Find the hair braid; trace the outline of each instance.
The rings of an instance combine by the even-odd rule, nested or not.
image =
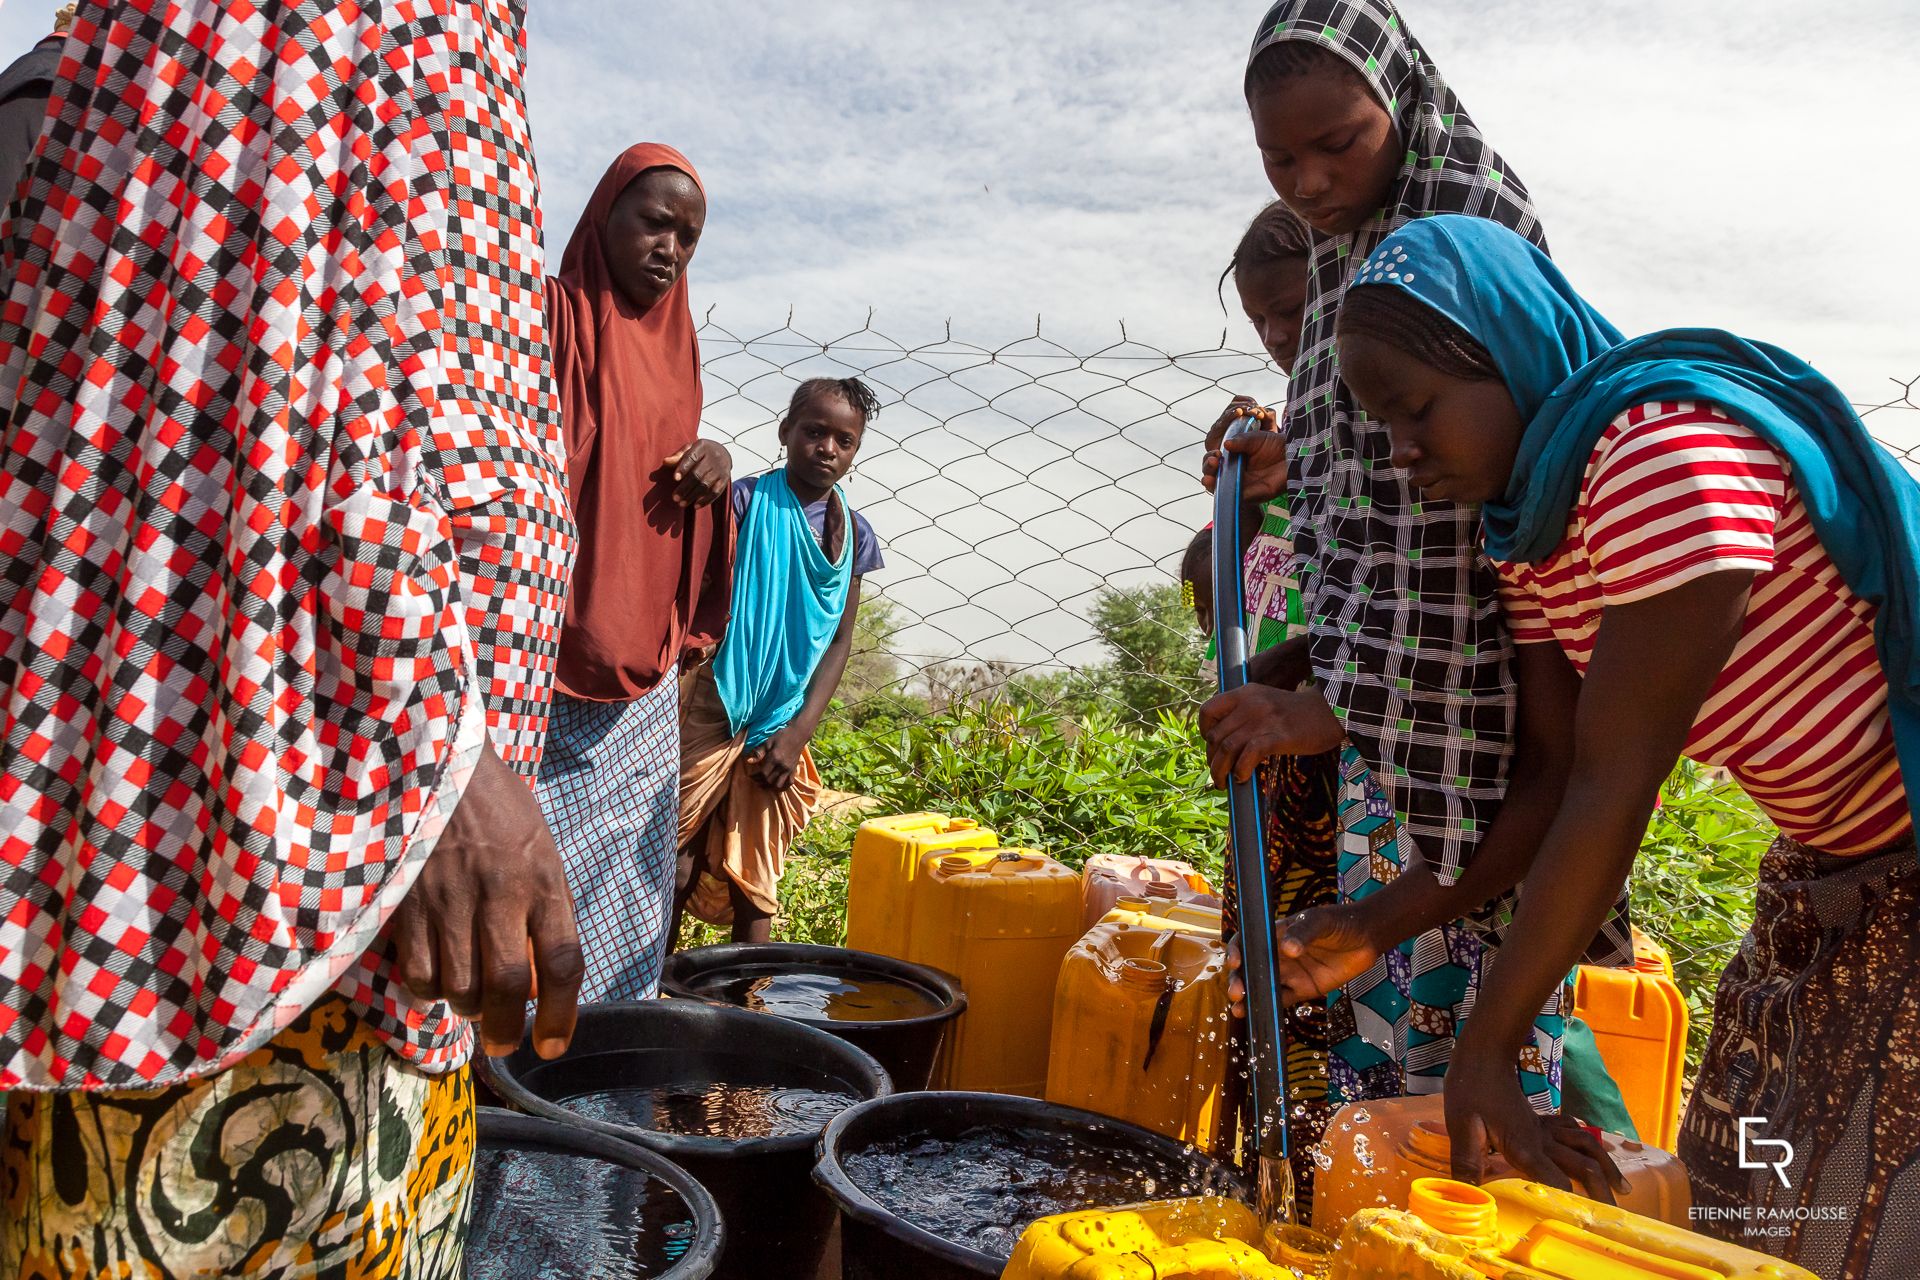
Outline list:
[[[1461,327],[1402,287],[1369,284],[1350,288],[1341,302],[1337,322],[1340,336],[1359,335],[1380,341],[1449,377],[1473,381],[1501,380],[1502,374],[1488,350]]]

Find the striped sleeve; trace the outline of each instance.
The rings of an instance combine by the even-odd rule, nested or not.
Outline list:
[[[1709,404],[1646,404],[1619,416],[1603,435],[1587,473],[1581,496],[1582,539],[1605,605],[1628,603],[1666,592],[1707,574],[1735,570],[1765,571],[1773,567],[1775,530],[1787,492],[1787,476],[1780,457],[1754,433]]]
[[[1499,578],[1499,600],[1504,621],[1515,644],[1555,642],[1556,638],[1545,612],[1522,566],[1515,564],[1498,564]]]

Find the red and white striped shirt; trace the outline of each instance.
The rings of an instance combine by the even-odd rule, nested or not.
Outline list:
[[[1754,570],[1742,637],[1696,719],[1684,753],[1696,762],[1726,767],[1786,835],[1830,854],[1860,854],[1904,839],[1912,827],[1887,708],[1887,684],[1872,641],[1875,609],[1847,588],[1816,534],[1779,453],[1710,403],[1644,404],[1617,417],[1597,441],[1565,539],[1542,564],[1498,563],[1505,617],[1516,643],[1557,641],[1583,675],[1591,658],[1604,607],[1646,599],[1712,572]]]

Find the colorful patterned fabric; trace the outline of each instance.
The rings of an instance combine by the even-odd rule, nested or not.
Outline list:
[[[1265,652],[1305,626],[1297,553],[1294,547],[1291,518],[1284,495],[1265,505],[1260,526],[1243,559],[1251,653]]]
[[[670,941],[668,934],[675,885],[680,758],[679,678],[676,666],[659,686],[631,702],[589,702],[557,692],[538,787],[539,798],[566,866],[586,961],[581,1001],[634,1000],[654,997]]]
[[[543,332],[541,253],[522,101],[520,8],[506,0],[363,0],[357,4],[131,0],[83,6],[67,44],[43,146],[24,179],[0,265],[13,284],[0,310],[0,774],[0,855],[10,902],[0,933],[0,1089],[160,1088],[234,1065],[334,989],[346,992],[396,1054],[437,1070],[465,1061],[471,1031],[444,1007],[414,1001],[373,946],[459,798],[493,716],[502,752],[524,771],[536,758],[571,537]]]
[[[1358,69],[1396,122],[1407,155],[1389,204],[1359,233],[1333,238],[1314,232],[1306,317],[1284,425],[1290,443],[1290,507],[1308,618],[1314,671],[1354,744],[1382,775],[1391,802],[1444,882],[1452,883],[1489,825],[1503,795],[1514,718],[1508,642],[1499,622],[1495,576],[1477,549],[1475,511],[1416,497],[1403,470],[1391,466],[1388,433],[1360,410],[1340,379],[1334,343],[1336,313],[1350,274],[1387,232],[1410,219],[1442,212],[1462,212],[1496,220],[1540,241],[1541,231],[1525,188],[1489,146],[1387,0],[1283,0],[1268,11],[1256,33],[1252,56],[1280,41],[1307,41],[1333,51]]]
[[[1912,842],[1868,858],[1831,858],[1781,836],[1762,859],[1754,922],[1718,983],[1712,1032],[1682,1126],[1678,1152],[1691,1178],[1695,1229],[1782,1257],[1831,1280],[1907,1280],[1920,1253],[1920,1090],[1913,1047],[1920,1042],[1920,878]],[[1760,1146],[1755,1138],[1791,1146]],[[1777,1174],[1770,1162],[1788,1160]]]
[[[1281,757],[1262,765],[1257,775],[1265,818],[1265,863],[1276,930],[1293,914],[1332,901],[1335,884],[1337,768],[1338,752],[1311,757]],[[1287,1120],[1296,1195],[1302,1207],[1311,1205],[1315,1169],[1312,1153],[1335,1109],[1328,1096],[1329,1044],[1325,1006],[1308,1001],[1287,1011],[1283,1025]],[[1230,859],[1224,885],[1228,920],[1238,920],[1238,892]],[[1235,1022],[1235,1034],[1244,1042],[1245,1022]]]
[[[216,1077],[155,1090],[12,1094],[8,1100],[6,1140],[0,1154],[0,1276],[22,1280],[164,1280],[171,1277],[249,1276],[269,1280],[351,1277],[363,1280],[456,1280],[460,1276],[475,1148],[474,1097],[466,1068],[431,1076],[400,1061],[342,999],[327,998],[263,1046]]]
[[[1456,921],[1417,936],[1385,955],[1369,972],[1329,997],[1330,1096],[1337,1105],[1360,1100],[1441,1092],[1457,1033],[1471,1010],[1485,967],[1497,951],[1476,931]],[[1399,875],[1407,860],[1390,802],[1359,754],[1349,748],[1342,758],[1340,886],[1343,901],[1362,901]],[[1556,1112],[1560,1104],[1560,1069],[1566,990],[1557,990],[1535,1020],[1533,1043],[1524,1049],[1518,1066],[1522,1088],[1537,1111]]]
[[[1888,708],[1888,682],[1875,649],[1875,609],[1846,586],[1821,542],[1782,457],[1753,432],[1710,404],[1673,402],[1639,406],[1615,418],[1593,450],[1567,536],[1549,558],[1536,564],[1500,564],[1507,621],[1517,643],[1557,642],[1577,670],[1585,674],[1606,606],[1647,599],[1709,573],[1741,569],[1755,573],[1740,639],[1698,711],[1683,754],[1701,764],[1726,767],[1785,835],[1833,854],[1863,854],[1908,839],[1913,828]]]

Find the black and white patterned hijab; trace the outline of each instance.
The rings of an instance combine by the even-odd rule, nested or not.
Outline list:
[[[1391,466],[1386,429],[1365,416],[1340,379],[1334,343],[1337,308],[1353,272],[1388,233],[1415,217],[1448,212],[1491,218],[1544,245],[1540,225],[1524,186],[1490,148],[1388,0],[1281,0],[1262,18],[1250,57],[1284,41],[1306,41],[1333,51],[1357,69],[1393,118],[1406,153],[1388,205],[1357,233],[1338,237],[1313,233],[1307,313],[1285,423],[1293,455],[1290,506],[1302,572],[1314,672],[1356,747],[1385,787],[1406,830],[1446,883],[1455,879],[1499,808],[1512,744],[1514,704],[1507,639],[1497,604],[1496,577],[1477,547],[1478,510],[1418,498],[1403,470]]]

